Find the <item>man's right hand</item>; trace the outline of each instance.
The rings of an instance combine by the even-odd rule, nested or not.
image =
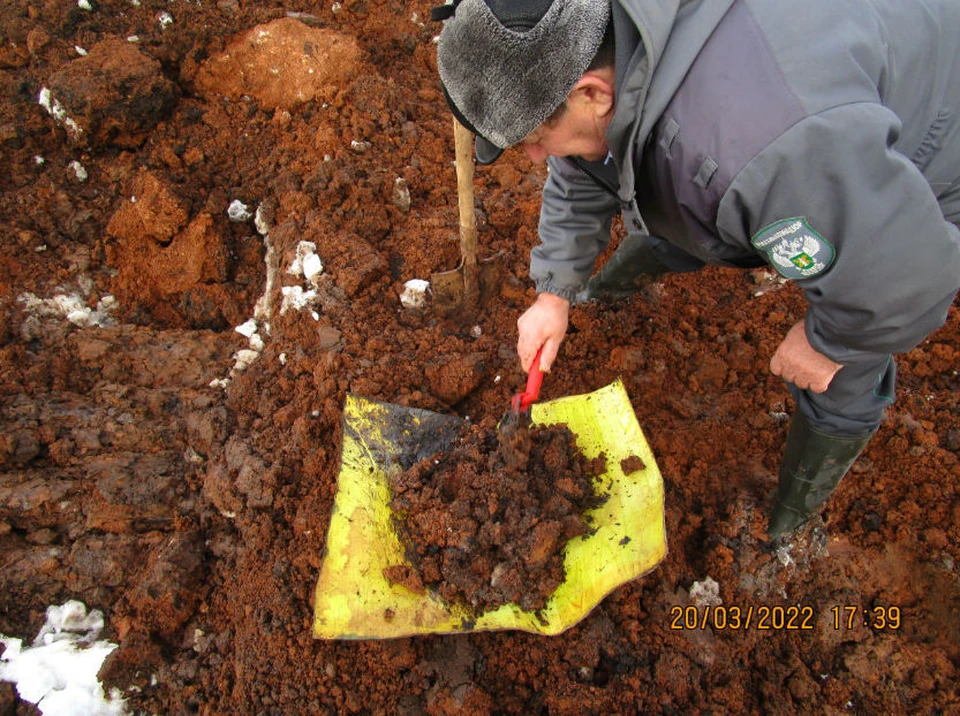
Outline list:
[[[537,351],[542,347],[540,365],[541,371],[548,372],[556,358],[561,343],[568,327],[570,304],[568,300],[549,293],[540,293],[536,300],[518,320],[519,337],[517,349],[523,371],[528,374]]]

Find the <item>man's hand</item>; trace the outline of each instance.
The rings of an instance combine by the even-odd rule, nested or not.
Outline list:
[[[540,363],[541,370],[548,372],[557,355],[560,345],[568,326],[570,302],[553,294],[541,293],[536,300],[518,320],[519,335],[517,349],[524,373],[529,372],[534,358],[538,350],[543,347]]]
[[[805,322],[801,321],[793,325],[777,349],[770,362],[771,372],[794,384],[799,388],[817,393],[825,392],[833,378],[842,366],[814,349],[807,339],[804,327]]]

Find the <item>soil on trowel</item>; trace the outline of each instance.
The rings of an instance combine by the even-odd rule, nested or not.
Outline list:
[[[605,471],[605,455],[589,460],[577,446],[575,434],[565,425],[534,426],[523,419],[500,431],[468,423],[453,450],[421,461],[392,478],[394,518],[411,566],[394,566],[384,571],[388,579],[419,591],[434,590],[443,600],[461,605],[478,615],[511,602],[526,611],[540,611],[565,577],[563,549],[570,539],[589,533],[592,528],[586,511],[604,501],[594,490],[594,480]]]

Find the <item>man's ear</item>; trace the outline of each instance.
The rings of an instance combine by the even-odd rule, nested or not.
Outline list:
[[[594,114],[601,118],[614,110],[614,88],[612,67],[609,71],[587,71],[574,86],[570,94],[570,99],[587,103]]]

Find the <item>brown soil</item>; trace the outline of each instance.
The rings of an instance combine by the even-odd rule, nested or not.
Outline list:
[[[314,640],[311,601],[336,488],[342,411],[346,393],[478,419],[502,414],[524,382],[514,352],[516,319],[534,295],[526,274],[545,172],[515,151],[475,175],[481,254],[500,257],[501,290],[466,323],[400,304],[404,282],[456,267],[459,258],[452,122],[438,88],[429,2],[91,1],[89,10],[74,2],[1,0],[0,25],[0,634],[32,639],[49,605],[77,599],[104,612],[115,650],[100,677],[127,697],[132,712],[161,714],[468,713],[950,713],[957,705],[960,656],[960,459],[960,322],[956,303],[946,326],[900,360],[899,398],[873,442],[830,502],[823,518],[779,550],[765,544],[764,526],[792,401],[766,366],[781,336],[804,313],[801,295],[766,272],[711,271],[670,277],[617,304],[579,307],[542,398],[587,393],[622,377],[665,480],[669,555],[655,571],[614,591],[581,623],[556,638],[503,631],[365,642]],[[0,684],[0,713],[31,713],[8,684]],[[862,609],[890,615],[899,608],[899,627],[864,624]]]
[[[563,549],[570,539],[587,534],[591,529],[584,511],[601,503],[603,497],[595,494],[593,481],[605,471],[605,457],[588,460],[576,445],[576,437],[567,426],[530,427],[521,415],[522,424],[510,424],[501,430],[468,423],[451,450],[427,458],[391,478],[393,497],[391,507],[411,568],[389,567],[387,578],[422,593],[429,587],[445,601],[462,605],[475,616],[512,602],[525,611],[540,611],[565,577]]]

